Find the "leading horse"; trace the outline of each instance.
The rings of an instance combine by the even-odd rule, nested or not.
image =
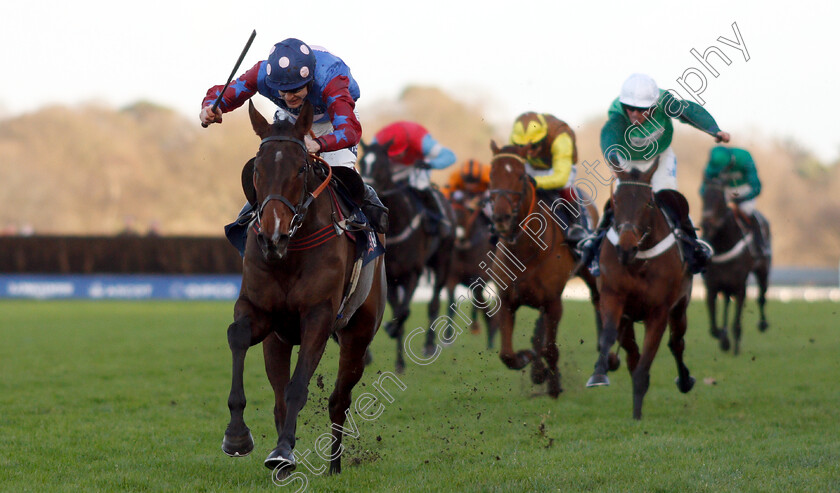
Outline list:
[[[563,233],[565,226],[553,218],[554,213],[538,207],[539,200],[535,186],[526,172],[525,162],[517,146],[498,147],[491,141],[492,158],[490,176],[490,190],[493,214],[492,220],[499,237],[492,260],[496,268],[490,269],[498,288],[501,306],[498,313],[501,336],[500,358],[508,368],[519,370],[532,363],[531,379],[534,384],[548,383],[547,393],[556,398],[562,391],[558,366],[559,352],[556,342],[557,331],[563,311],[562,294],[567,282],[581,268],[569,246],[565,243]],[[539,309],[540,315],[536,325],[531,349],[514,352],[512,342],[516,309],[524,305]],[[590,287],[593,302],[597,307],[598,293],[594,278],[583,268],[579,273]],[[586,210],[596,224],[599,214],[593,205],[587,204]],[[596,328],[600,326],[596,310]]]
[[[310,380],[324,352],[328,339],[332,336],[339,344],[339,367],[334,390],[329,399],[329,413],[332,424],[331,473],[341,472],[342,431],[351,399],[351,391],[363,374],[365,353],[381,322],[385,304],[384,262],[381,255],[363,266],[356,258],[356,247],[332,221],[338,206],[331,193],[324,193],[332,170],[317,165],[315,159],[307,153],[303,139],[313,123],[313,107],[306,102],[294,125],[284,120],[270,125],[249,102],[249,113],[253,129],[262,140],[253,163],[253,180],[242,180],[247,196],[258,205],[255,219],[249,227],[244,259],[241,290],[234,308],[234,321],[226,331],[233,361],[232,382],[228,403],[231,419],[226,429],[222,449],[229,456],[244,456],[251,452],[255,444],[243,417],[246,400],[243,387],[244,361],[249,347],[262,342],[267,376],[275,394],[274,418],[278,436],[277,444],[264,463],[279,476],[288,475],[296,466],[294,452],[297,418],[307,399]],[[291,351],[294,345],[300,346],[294,373],[290,378]],[[356,241],[363,241],[363,235],[357,234]]]
[[[397,341],[396,372],[402,372],[405,366],[403,352],[404,324],[410,313],[410,304],[424,271],[429,272],[432,278],[432,289],[427,311],[430,323],[437,318],[440,310],[440,295],[448,275],[454,243],[454,234],[440,235],[430,234],[424,227],[424,211],[407,184],[394,182],[392,175],[392,165],[387,152],[390,143],[362,143],[363,155],[360,161],[361,173],[366,183],[374,187],[383,203],[389,210],[389,225],[387,233],[387,248],[385,256],[387,285],[387,298],[392,310],[392,319],[385,325],[385,331]],[[423,354],[429,356],[435,352],[435,331],[427,328]],[[440,219],[453,224],[455,214],[448,208],[447,217]]]
[[[715,254],[703,275],[707,293],[706,298],[710,322],[711,335],[719,340],[719,347],[726,352],[731,347],[727,331],[729,301],[735,299],[735,310],[732,326],[734,342],[733,354],[737,355],[740,351],[742,309],[744,304],[749,273],[754,273],[758,285],[759,331],[764,332],[768,326],[765,314],[766,293],[768,288],[770,267],[772,260],[769,246],[771,242],[769,225],[764,217],[759,214],[759,219],[764,235],[767,247],[760,252],[751,233],[733,209],[727,206],[723,182],[718,179],[708,179],[704,181],[702,227],[704,239],[714,248]],[[716,308],[719,293],[723,295],[723,326],[718,330]]]
[[[670,337],[668,345],[677,363],[678,375],[676,383],[680,391],[685,393],[691,390],[695,381],[683,361],[687,323],[686,311],[691,298],[692,277],[684,261],[671,225],[656,199],[651,186],[651,177],[659,166],[658,159],[646,170],[615,170],[619,181],[611,197],[616,226],[610,229],[600,251],[600,308],[603,327],[600,340],[600,355],[586,387],[608,385],[609,348],[618,340],[627,353],[627,365],[633,382],[633,418],[639,420],[642,416],[642,404],[650,382],[650,369],[666,328],[670,324]],[[643,345],[641,354],[635,338],[634,322],[643,322],[645,327]],[[680,194],[673,202],[680,207],[689,207]]]

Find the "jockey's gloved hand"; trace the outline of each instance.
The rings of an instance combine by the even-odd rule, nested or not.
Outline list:
[[[413,166],[418,169],[428,170],[433,168],[429,165],[429,164],[422,160],[417,160],[414,164]]]

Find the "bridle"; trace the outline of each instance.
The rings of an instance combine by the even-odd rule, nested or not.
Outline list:
[[[297,205],[293,205],[283,194],[270,194],[266,196],[256,211],[254,229],[258,234],[262,232],[261,225],[262,213],[269,202],[277,200],[287,206],[293,214],[289,228],[289,239],[293,236],[302,224],[307,212],[308,208],[314,199],[328,186],[332,172],[329,164],[327,167],[329,174],[322,184],[312,192],[308,192],[308,177],[313,167],[310,157],[314,158],[323,162],[321,158],[309,154],[303,141],[294,137],[278,135],[264,138],[260,143],[260,147],[268,142],[291,142],[300,146],[306,157],[298,171],[298,175],[303,175],[303,185]],[[256,190],[257,173],[254,173],[254,186]]]
[[[533,194],[526,217],[530,215],[534,209],[536,201],[536,191],[534,186],[524,171],[520,178],[522,183],[522,187],[520,191],[505,189],[489,189],[488,192],[490,196],[491,203],[495,202],[496,197],[503,197],[511,206],[511,212],[512,220],[518,218],[524,200],[530,187]],[[494,156],[491,162],[491,166],[497,160],[501,158],[512,158],[523,164],[525,161],[521,156],[511,153],[501,153]],[[506,240],[513,242],[521,232],[511,226],[509,236]],[[491,225],[495,231],[495,222],[491,217]],[[495,216],[495,210],[492,215]]]

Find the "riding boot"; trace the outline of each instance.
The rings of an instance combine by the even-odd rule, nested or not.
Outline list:
[[[682,217],[675,218],[679,227],[678,236],[686,246],[684,250],[686,254],[689,270],[692,274],[696,274],[704,272],[711,259],[713,252],[712,247],[702,239],[698,238],[695,227],[687,214]]]
[[[389,209],[382,204],[375,191],[371,186],[366,184],[365,189],[362,210],[373,228],[378,233],[386,234],[388,227],[388,217]]]
[[[607,202],[599,222],[594,232],[579,242],[578,247],[580,251],[581,261],[582,265],[589,268],[594,275],[598,275],[599,271],[597,255],[600,249],[601,243],[612,223],[614,213],[610,202]]]
[[[428,188],[424,190],[418,190],[420,196],[426,212],[425,228],[427,233],[431,235],[444,237],[452,235],[451,228],[443,208],[439,201],[433,188]]]
[[[572,223],[564,232],[565,241],[572,251],[574,257],[579,258],[581,257],[581,252],[579,248],[580,242],[589,237],[589,233],[585,230],[583,226],[577,223]]]
[[[234,222],[227,225],[224,228],[225,235],[229,241],[238,251],[241,257],[244,257],[245,249],[247,238],[248,227],[255,214],[255,206],[250,203],[246,203],[241,210],[237,218]]]
[[[765,256],[770,254],[769,247],[765,238],[763,229],[756,213],[753,213],[748,216],[748,225],[753,237],[753,241],[755,248],[760,254]]]

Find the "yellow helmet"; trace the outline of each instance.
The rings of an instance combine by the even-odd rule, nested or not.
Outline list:
[[[548,125],[543,115],[532,112],[528,112],[518,117],[514,124],[510,140],[514,145],[523,145],[534,144],[539,142],[546,137],[548,130]]]

